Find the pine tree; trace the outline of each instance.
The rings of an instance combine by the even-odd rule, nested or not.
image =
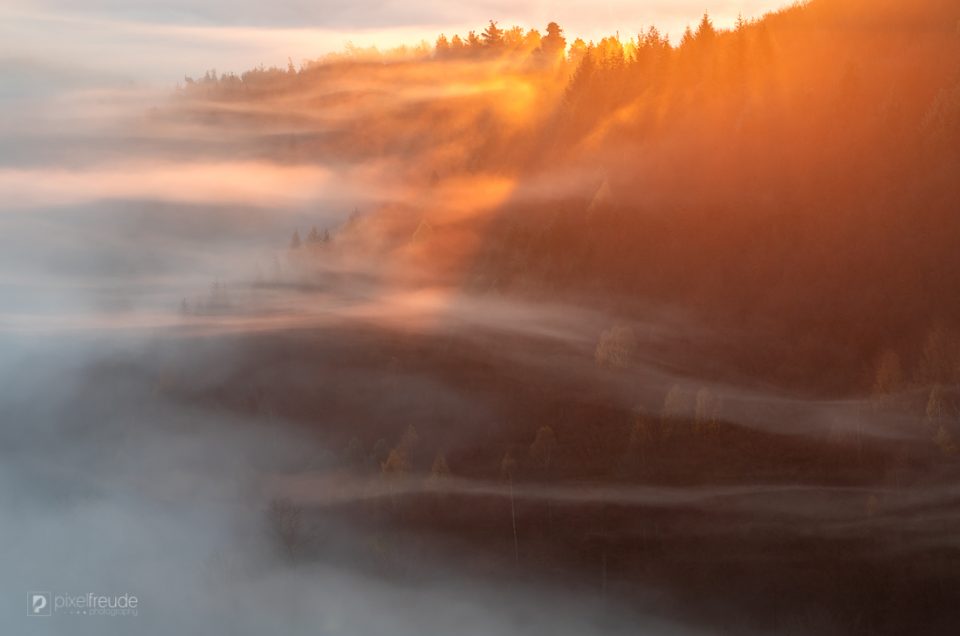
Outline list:
[[[481,35],[483,45],[490,50],[503,48],[504,31],[500,29],[495,21],[490,20],[488,25]]]
[[[709,45],[713,43],[716,38],[717,33],[709,14],[705,13],[702,18],[695,35],[695,39],[698,44],[705,45]]]
[[[451,51],[451,47],[450,43],[445,35],[441,34],[437,39],[434,50],[436,57],[441,58],[449,56]]]
[[[546,28],[546,34],[541,41],[541,49],[546,56],[554,57],[562,55],[566,48],[566,40],[563,34],[563,29],[555,22],[549,22]]]
[[[568,54],[568,60],[573,68],[579,68],[579,66],[587,52],[587,45],[582,38],[577,38],[570,46]]]
[[[738,16],[735,23],[735,32],[742,32],[747,27],[747,23],[743,16],[742,12],[738,12]]]
[[[467,36],[466,43],[466,48],[472,52],[476,52],[480,50],[483,46],[482,42],[475,32],[476,31],[470,31]]]

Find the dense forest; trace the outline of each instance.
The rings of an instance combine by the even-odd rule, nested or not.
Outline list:
[[[934,337],[956,350],[960,308],[956,296],[959,184],[956,176],[960,139],[960,39],[956,3],[942,0],[864,2],[857,0],[814,0],[720,31],[708,17],[673,41],[653,27],[630,39],[611,36],[598,42],[568,41],[554,22],[543,33],[490,23],[482,32],[439,37],[435,46],[385,52],[353,50],[305,65],[189,80],[182,93],[193,107],[246,122],[286,120],[288,124],[332,125],[283,149],[292,159],[318,154],[361,159],[392,156],[391,172],[417,195],[414,210],[377,210],[390,223],[398,244],[409,240],[426,219],[437,260],[455,261],[461,283],[471,289],[584,295],[628,314],[635,298],[679,304],[712,322],[741,329],[757,342],[729,355],[745,372],[772,376],[791,386],[840,394],[870,391],[878,363],[888,352],[898,356],[905,380],[951,382],[957,377],[920,377],[924,346]],[[446,218],[430,208],[468,205],[498,188],[506,190],[483,216]],[[465,222],[480,239],[462,245]]]
[[[946,456],[957,453],[960,368],[960,251],[960,178],[960,12],[948,0],[896,1],[813,0],[719,30],[708,15],[675,39],[651,27],[631,38],[607,37],[598,42],[569,41],[560,25],[550,22],[543,32],[489,23],[481,32],[439,37],[434,44],[383,52],[355,48],[300,65],[189,79],[179,92],[176,116],[257,132],[255,149],[294,162],[330,160],[361,167],[372,188],[389,193],[358,208],[342,226],[293,234],[289,250],[308,285],[324,284],[333,263],[386,261],[378,276],[398,290],[449,286],[469,293],[571,303],[613,317],[595,338],[597,369],[634,369],[651,340],[630,325],[653,306],[678,308],[685,317],[724,336],[682,346],[685,372],[699,381],[660,388],[661,422],[640,422],[629,444],[678,418],[702,433],[719,417],[708,383],[731,378],[820,398],[865,398],[879,423],[882,413],[907,413],[927,422],[925,429],[909,424],[897,434],[922,437]]]

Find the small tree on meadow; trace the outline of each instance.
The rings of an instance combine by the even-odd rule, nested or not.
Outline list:
[[[720,399],[712,392],[706,388],[701,388],[697,393],[695,399],[695,407],[694,418],[695,432],[703,434],[715,433],[719,428],[720,406]]]
[[[656,429],[654,421],[644,414],[638,414],[631,428],[627,446],[627,464],[633,466],[646,464],[649,448],[656,440]]]
[[[892,350],[888,349],[881,354],[877,366],[872,391],[875,401],[881,401],[902,388],[903,382],[903,374],[900,359],[897,353]]]
[[[451,474],[445,455],[441,452],[436,455],[431,468],[430,479],[437,480],[448,478]]]
[[[960,340],[955,333],[949,331],[941,325],[935,325],[928,332],[924,343],[918,376],[921,383],[953,383],[957,377],[958,361],[960,357]]]
[[[500,478],[508,481],[512,481],[515,475],[518,465],[513,453],[512,450],[507,450],[502,457],[500,463],[499,468]]]
[[[369,458],[370,467],[374,469],[382,469],[382,465],[388,458],[390,451],[389,443],[383,438],[377,439],[372,448]]]
[[[392,449],[385,460],[382,465],[382,471],[386,474],[407,474],[412,468],[412,457],[419,443],[419,436],[414,426],[410,424],[401,437],[396,447]]]
[[[427,488],[433,491],[438,503],[443,500],[443,488],[445,483],[448,482],[451,476],[451,472],[444,453],[438,452],[435,457],[431,467],[430,473],[426,480],[426,484]]]
[[[945,391],[941,385],[937,384],[932,387],[927,402],[925,413],[925,425],[935,445],[946,455],[955,455],[958,451],[958,447],[950,428],[952,418]]]
[[[944,455],[953,456],[958,453],[958,446],[952,434],[947,426],[946,422],[941,422],[936,431],[934,437],[934,441],[937,446]]]
[[[625,368],[629,366],[636,349],[636,338],[631,328],[626,326],[616,326],[601,333],[595,352],[595,361],[599,366],[613,368]]]
[[[519,550],[518,535],[516,519],[516,509],[513,484],[514,476],[516,472],[518,464],[516,460],[513,456],[512,451],[508,450],[504,455],[500,463],[500,470],[501,478],[507,481],[509,489],[509,493],[511,517],[515,562],[519,565]]]
[[[933,431],[937,431],[946,418],[946,403],[944,391],[942,386],[938,384],[932,387],[928,396],[925,412],[925,419],[927,427]]]
[[[541,468],[546,471],[549,470],[551,461],[557,444],[556,437],[553,430],[548,426],[542,426],[538,430],[529,450],[531,459]]]
[[[669,439],[676,431],[678,422],[690,416],[690,409],[689,398],[686,391],[679,385],[674,385],[667,393],[664,400],[664,405],[661,414],[661,423],[660,434],[662,439]]]
[[[412,468],[407,454],[399,448],[394,448],[389,453],[386,460],[381,465],[382,472],[386,475],[401,476],[408,474]]]

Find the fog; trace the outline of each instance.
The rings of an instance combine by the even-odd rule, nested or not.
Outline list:
[[[456,626],[467,633],[524,633],[545,630],[574,634],[604,624],[616,631],[633,631],[609,610],[556,590],[519,587],[506,593],[482,582],[464,580],[438,563],[429,567],[429,578],[412,588],[342,565],[289,563],[276,549],[266,515],[271,495],[264,486],[264,474],[293,467],[323,467],[322,450],[278,423],[268,430],[248,421],[156,400],[150,387],[130,378],[92,384],[81,375],[94,358],[135,354],[143,347],[140,338],[46,338],[40,343],[21,338],[4,359],[2,502],[5,551],[2,597],[4,624],[23,633],[169,633],[174,630],[196,633],[260,634],[267,630],[293,634],[438,633]],[[141,601],[138,617],[54,616],[48,624],[26,616],[26,592],[30,591],[135,593]],[[656,633],[690,633],[651,618],[647,624]],[[34,394],[40,385],[56,391],[55,399]]]
[[[638,624],[633,609],[616,608],[551,587],[521,583],[509,590],[461,575],[439,561],[425,566],[426,578],[412,587],[335,560],[336,545],[321,559],[293,564],[278,551],[268,512],[277,495],[266,488],[272,474],[324,468],[331,453],[321,443],[279,420],[264,422],[164,398],[151,376],[155,355],[177,341],[253,332],[324,328],[357,321],[407,328],[420,322],[456,331],[482,326],[567,340],[582,337],[584,319],[537,307],[466,300],[446,310],[446,293],[390,290],[384,282],[354,289],[348,281],[383,273],[382,262],[359,270],[345,257],[326,266],[348,276],[346,284],[314,294],[284,290],[282,283],[299,284],[298,266],[285,250],[290,231],[304,220],[333,227],[344,222],[354,206],[399,194],[369,191],[371,175],[335,165],[288,165],[281,162],[191,158],[203,140],[183,140],[150,131],[148,104],[157,94],[125,89],[96,95],[36,93],[4,102],[8,117],[2,140],[0,239],[0,504],[5,558],[0,584],[0,609],[5,627],[21,633],[107,634],[112,633],[332,634],[515,633],[579,634],[599,628],[632,634]],[[47,622],[28,616],[27,593],[34,592],[134,594],[141,600],[137,617],[54,616]],[[243,302],[227,315],[181,315],[180,299],[205,295],[214,280],[236,287]],[[213,386],[230,365],[229,345],[207,345],[205,380]],[[692,633],[653,615],[640,619],[654,633]],[[277,264],[279,287],[253,288],[257,272]],[[97,371],[117,364],[132,371],[118,374]],[[78,105],[64,121],[64,104]],[[176,352],[165,364],[177,368]],[[348,542],[350,529],[336,530]]]
[[[598,147],[619,116],[592,122],[577,150],[587,158],[527,166],[524,150],[554,142],[539,134],[569,78],[502,61],[444,61],[444,79],[410,51],[358,55],[345,63],[302,67],[320,82],[300,91],[252,88],[223,99],[199,79],[174,89],[170,80],[229,59],[240,72],[264,59],[286,66],[279,47],[326,52],[343,32],[383,45],[510,10],[504,3],[486,3],[460,13],[437,3],[341,5],[96,2],[79,15],[61,2],[15,5],[0,37],[25,25],[58,34],[82,26],[83,51],[69,61],[70,37],[38,52],[29,34],[10,38],[0,75],[11,80],[0,95],[0,347],[0,624],[22,634],[470,634],[713,634],[718,623],[747,634],[739,609],[679,584],[687,564],[715,547],[757,536],[758,551],[742,557],[752,567],[781,567],[764,540],[864,545],[886,559],[957,549],[957,491],[937,464],[925,480],[907,470],[926,461],[930,435],[911,403],[925,400],[929,386],[898,387],[882,409],[868,390],[831,396],[775,385],[724,357],[746,341],[766,343],[767,334],[711,322],[678,302],[540,286],[522,261],[515,286],[483,278],[500,230],[521,234],[526,210],[559,210],[570,201],[591,216],[628,177],[608,167],[629,147],[655,178],[658,159],[642,146]],[[796,445],[842,473],[850,456],[869,457],[837,483],[810,473],[778,475],[775,456],[753,472],[748,461],[710,473],[713,448],[681,454],[665,431],[672,421],[727,428],[745,458]],[[28,592],[135,594],[140,602],[137,616],[28,615]],[[635,22],[634,5],[569,2],[523,7],[517,19],[579,21],[585,31],[610,28],[602,13]],[[683,557],[638,583],[606,561],[617,542]],[[550,425],[574,439],[561,454],[537,460],[536,441]],[[390,451],[403,451],[413,428],[420,433],[417,459],[392,472]],[[637,195],[647,215],[675,192],[643,187]],[[653,3],[657,14],[679,23],[701,9]],[[721,22],[767,3],[717,4]],[[663,461],[634,451],[643,435],[658,437]],[[154,68],[144,58],[186,42],[190,46]],[[869,473],[873,456],[893,457],[897,468]],[[552,465],[571,457],[583,462],[563,475]],[[650,476],[658,460],[673,467],[660,482]],[[128,39],[145,40],[130,59],[123,59]],[[663,153],[686,142],[670,138],[656,142]],[[814,618],[792,633],[818,633]],[[627,510],[634,525],[608,521]],[[482,160],[504,156],[496,170]]]

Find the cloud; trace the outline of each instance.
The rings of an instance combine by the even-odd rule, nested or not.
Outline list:
[[[149,199],[185,203],[268,205],[302,203],[320,198],[329,186],[330,172],[316,166],[284,166],[263,162],[203,163],[159,163],[93,168],[85,170],[47,169],[0,169],[0,196],[13,208],[55,206],[109,199]],[[50,183],[57,183],[57,188],[51,188]]]

